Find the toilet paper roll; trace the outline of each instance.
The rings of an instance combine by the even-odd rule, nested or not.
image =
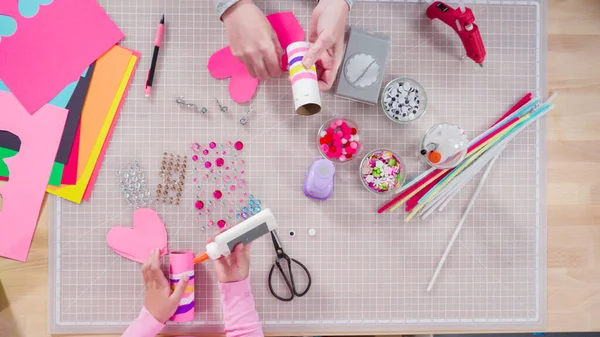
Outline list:
[[[321,111],[321,101],[316,70],[315,65],[308,70],[303,66],[302,61],[310,46],[309,42],[296,42],[289,45],[287,49],[289,72],[289,76],[292,87],[296,114],[307,116],[313,115]]]
[[[174,315],[170,319],[171,321],[180,322],[187,322],[193,320],[195,311],[194,308],[195,304],[194,297],[194,267],[193,262],[194,256],[193,252],[187,251],[176,251],[169,254],[170,271],[169,282],[173,291],[177,285],[186,274],[189,278],[184,294]]]

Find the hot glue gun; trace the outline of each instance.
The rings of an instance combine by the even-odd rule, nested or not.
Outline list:
[[[486,54],[485,48],[478,27],[474,22],[475,18],[471,9],[464,6],[461,1],[460,8],[455,9],[440,1],[434,1],[426,10],[427,17],[431,19],[439,19],[452,28],[459,36],[465,49],[467,56],[482,67]]]

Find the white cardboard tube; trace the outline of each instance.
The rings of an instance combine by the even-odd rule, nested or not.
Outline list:
[[[289,76],[292,86],[295,109],[297,114],[305,116],[313,115],[321,111],[321,100],[316,71],[314,68],[310,69],[305,69],[301,62],[297,61],[298,57],[303,58],[306,51],[311,45],[307,42],[302,41],[290,44],[286,49],[288,57],[290,76]]]

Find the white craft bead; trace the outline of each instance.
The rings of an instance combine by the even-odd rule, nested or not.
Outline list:
[[[316,230],[314,229],[309,229],[308,232],[309,236],[315,236],[316,234]]]

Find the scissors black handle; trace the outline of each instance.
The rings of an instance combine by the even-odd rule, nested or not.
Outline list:
[[[304,296],[309,290],[311,286],[312,281],[310,273],[306,267],[300,262],[290,257],[287,254],[284,253],[280,254],[279,253],[277,258],[269,273],[269,280],[268,278],[269,289],[272,295],[276,298],[282,301],[288,302],[294,299],[295,296],[300,297]],[[290,297],[283,297],[276,294],[273,288],[272,283],[272,277],[276,266],[278,268],[287,286],[290,291]],[[301,292],[297,291],[292,270],[292,262],[293,262],[302,268],[306,274],[308,278],[308,284],[305,290]],[[288,265],[288,269],[289,279],[286,275],[281,265],[280,261],[281,259],[285,260]]]

